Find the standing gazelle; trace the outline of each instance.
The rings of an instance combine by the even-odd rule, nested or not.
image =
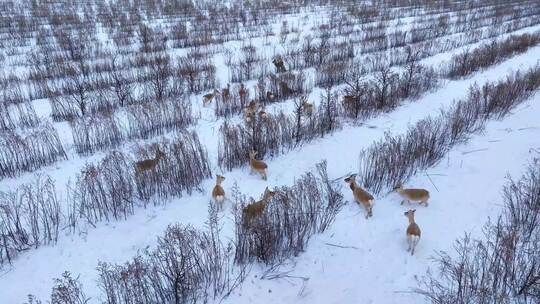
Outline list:
[[[215,89],[214,90],[212,93],[210,93],[203,95],[203,105],[206,106],[211,103],[211,102],[215,97],[216,96],[220,93],[219,90]]]
[[[270,190],[266,186],[262,199],[256,202],[252,202],[252,203],[244,207],[242,211],[243,215],[243,222],[244,226],[249,225],[253,219],[261,215],[266,207],[270,199],[274,196],[275,192]]]
[[[158,162],[166,156],[159,148],[160,147],[156,147],[156,153],[154,158],[137,161],[135,165],[136,173],[141,173],[145,171],[152,171],[157,166]]]
[[[313,104],[308,102],[307,98],[304,95],[303,97],[302,95],[301,100],[302,111],[305,115],[310,116],[313,114],[313,108],[314,108]]]
[[[411,209],[406,212],[404,212],[404,215],[408,218],[409,222],[409,224],[406,231],[408,246],[408,252],[410,251],[412,256],[414,253],[416,246],[419,241],[421,236],[421,232],[419,226],[415,223],[414,216],[416,209]]]
[[[356,174],[354,174],[344,179],[345,182],[349,183],[351,189],[353,193],[354,198],[357,203],[362,205],[366,210],[367,214],[366,215],[366,219],[372,216],[373,203],[374,197],[369,193],[356,184]]]
[[[221,175],[216,175],[216,184],[213,189],[212,192],[212,197],[218,206],[218,209],[222,209],[223,205],[223,202],[225,198],[225,192],[221,184],[225,179],[225,177]]]
[[[410,204],[411,201],[415,202],[419,202],[421,204],[425,204],[426,208],[428,205],[428,201],[430,197],[430,195],[428,191],[424,189],[413,189],[415,188],[404,189],[401,184],[399,184],[393,189],[402,197],[401,206],[406,201]]]
[[[263,180],[267,180],[267,168],[268,168],[267,164],[263,161],[255,159],[256,154],[257,156],[257,151],[251,151],[249,154],[250,159],[249,161],[251,172],[256,172],[261,175],[261,176]]]

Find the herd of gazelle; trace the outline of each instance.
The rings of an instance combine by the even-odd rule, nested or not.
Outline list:
[[[373,216],[373,203],[374,197],[356,183],[356,175],[354,174],[344,179],[350,186],[355,200],[359,205],[363,206],[366,211],[366,219]],[[419,204],[423,204],[427,207],[430,196],[428,191],[424,189],[413,189],[415,188],[404,189],[401,185],[397,185],[394,189],[402,198],[401,204],[402,206],[406,200],[409,204],[412,202],[418,202]],[[414,216],[416,209],[411,209],[403,214],[409,219],[409,224],[406,230],[407,241],[409,246],[408,251],[413,255],[417,244],[421,236],[421,231],[418,225],[415,221]]]
[[[373,211],[374,197],[360,186],[356,182],[356,175],[353,174],[343,180],[348,183],[353,194],[354,200],[366,210],[366,219],[373,216]],[[274,196],[275,192],[266,187],[262,197],[259,201],[253,201],[242,209],[243,225],[249,225],[252,221],[263,213],[270,199]],[[402,197],[401,206],[406,200],[409,204],[413,202],[424,204],[427,208],[430,195],[428,191],[424,189],[405,189],[399,184],[393,189]],[[417,244],[421,236],[421,231],[414,218],[416,209],[410,209],[404,213],[409,222],[406,232],[408,247],[408,251],[413,255]],[[255,119],[255,117],[266,118],[267,114],[263,107],[260,107],[258,100],[252,100],[244,109],[244,118],[247,124]],[[264,161],[256,159],[257,151],[249,151],[249,164],[251,172],[260,175],[263,180],[267,181],[267,172],[268,166]],[[139,173],[150,170],[154,170],[158,162],[166,155],[157,148],[156,155],[153,159],[149,159],[138,161],[135,165],[136,172]],[[225,199],[225,191],[221,184],[226,178],[221,175],[216,175],[216,183],[212,191],[212,198],[221,210]],[[203,95],[203,104],[208,105],[219,93],[225,101],[230,95],[230,85],[220,91],[216,89],[211,93]],[[313,112],[313,104],[309,103],[306,97],[302,96],[300,99],[300,105],[304,114],[311,115]],[[284,63],[281,58],[277,58],[272,61],[280,73],[285,71]],[[247,95],[247,90],[242,83],[238,93],[243,105]],[[345,106],[349,105],[355,102],[355,97],[350,95],[345,95],[342,101]],[[266,99],[272,100],[276,97],[272,92],[266,91]]]

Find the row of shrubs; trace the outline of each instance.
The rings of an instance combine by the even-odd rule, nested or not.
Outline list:
[[[23,172],[33,171],[42,167],[63,159],[68,159],[61,142],[57,131],[51,124],[45,123],[40,123],[37,127],[20,132],[12,130],[8,130],[0,131],[0,178],[10,177],[14,177]]]
[[[318,173],[307,173],[295,182],[294,186],[276,188],[275,198],[268,202],[268,206],[252,225],[246,226],[242,210],[250,202],[236,189],[233,194],[233,210],[235,221],[235,235],[231,241],[225,241],[221,235],[218,220],[218,211],[214,205],[210,205],[207,228],[201,230],[177,224],[169,226],[162,236],[158,237],[157,244],[154,249],[141,251],[131,260],[121,264],[100,262],[97,268],[99,275],[97,283],[102,293],[102,300],[106,303],[193,303],[213,301],[221,301],[243,282],[252,262],[260,261],[270,266],[275,266],[294,256],[299,255],[305,248],[310,238],[315,234],[324,232],[331,224],[344,203],[339,186],[328,178],[326,171],[326,163],[317,164]],[[61,278],[56,280],[52,295],[75,300],[67,303],[85,303],[88,299],[79,281],[67,272]],[[31,297],[33,303],[37,303],[36,297]]]
[[[150,202],[157,204],[172,196],[179,196],[196,190],[203,179],[210,177],[211,173],[206,152],[195,133],[181,133],[172,139],[149,145],[139,147],[136,161],[124,153],[113,151],[98,163],[86,165],[77,176],[75,181],[67,185],[67,194],[60,196],[65,198],[66,202],[59,202],[53,181],[48,177],[38,176],[34,182],[24,184],[12,191],[0,191],[0,265],[11,262],[18,254],[30,248],[46,244],[55,244],[60,231],[64,229],[68,232],[74,233],[99,222],[125,219],[135,212],[136,207],[145,206]],[[162,157],[156,157],[157,151],[163,153]]]
[[[125,113],[88,115],[71,121],[70,124],[72,131],[74,142],[74,146],[77,153],[85,155],[91,154],[99,150],[104,150],[117,147],[122,143],[129,139],[148,139],[172,131],[182,131],[196,120],[192,112],[191,104],[185,100],[166,100],[161,102],[149,103],[138,105],[131,105],[125,109]],[[126,123],[121,123],[119,117],[125,117]]]
[[[298,101],[295,111],[291,114],[280,113],[248,124],[244,123],[233,125],[226,121],[220,130],[220,144],[218,148],[218,161],[220,166],[229,170],[247,163],[249,151],[256,150],[261,157],[274,156],[296,147],[300,144],[323,136],[341,125],[344,118],[364,120],[394,109],[400,105],[404,100],[418,98],[423,94],[440,86],[442,77],[451,77],[449,73],[443,72],[441,76],[432,68],[423,66],[419,62],[419,53],[408,47],[407,52],[407,63],[399,74],[395,72],[387,65],[379,66],[371,79],[364,79],[365,71],[363,66],[350,66],[342,78],[346,85],[343,91],[346,97],[339,102],[328,88],[326,96],[322,96],[323,101],[318,110],[311,116],[304,115]],[[508,37],[498,44],[506,46],[497,48],[501,53],[497,58],[506,58],[516,49],[523,51],[536,44],[536,38],[532,39],[529,34]],[[468,62],[470,66],[468,74],[473,73],[476,69],[472,68],[492,46],[492,44],[479,46]],[[450,66],[461,59],[457,57],[452,57]],[[500,59],[491,63],[497,63]]]
[[[453,252],[438,252],[434,260],[435,270],[426,274],[414,291],[424,296],[430,302],[435,304],[452,303],[518,303],[531,304],[540,302],[540,159],[535,158],[530,164],[526,173],[517,181],[510,179],[503,189],[504,207],[501,215],[485,224],[482,235],[476,238],[466,235],[456,240]]]
[[[234,124],[227,121],[221,126],[218,150],[218,162],[220,167],[229,170],[247,164],[248,160],[248,153],[253,150],[258,152],[258,155],[262,157],[275,156],[332,132],[340,127],[340,122],[336,119],[339,106],[336,94],[328,90],[321,96],[324,100],[318,108],[309,115],[303,111],[301,101],[296,98],[294,114],[290,115],[281,111],[278,115],[256,116],[249,122]]]
[[[5,102],[0,102],[0,131],[9,130],[13,130],[17,128],[21,128],[21,129],[37,127],[39,125],[40,121],[37,115],[33,106],[30,102],[25,102],[10,104],[4,101]]]
[[[536,32],[532,34],[513,35],[501,41],[494,41],[488,44],[486,44],[471,51],[467,50],[459,54],[453,56],[449,63],[446,73],[450,78],[462,77],[470,74],[482,68],[488,67],[512,56],[516,54],[523,53],[533,46],[537,45],[540,41],[540,32]]]
[[[510,111],[537,91],[540,86],[540,65],[523,72],[517,72],[496,83],[487,83],[480,87],[476,85],[471,86],[467,97],[454,103],[450,108],[443,111],[440,115],[423,119],[407,130],[406,134],[394,136],[388,135],[360,153],[359,175],[361,184],[375,193],[390,189],[399,183],[403,183],[411,177],[421,171],[438,163],[452,147],[467,140],[471,135],[482,130],[490,119],[500,119],[506,116]]]

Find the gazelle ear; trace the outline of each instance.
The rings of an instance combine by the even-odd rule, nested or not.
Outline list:
[[[416,210],[417,209],[413,209],[412,212],[414,213]]]

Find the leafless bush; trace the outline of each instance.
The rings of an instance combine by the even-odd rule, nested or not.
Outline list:
[[[27,171],[32,171],[44,166],[51,164],[61,159],[67,159],[67,156],[61,143],[56,130],[52,125],[47,124],[43,124],[22,134],[19,134],[11,130],[3,131],[0,137],[0,177],[13,177],[22,172]]]
[[[156,164],[151,167],[142,169],[136,168],[135,181],[136,181],[139,198],[146,201],[154,196],[163,197],[168,197],[171,195],[176,195],[181,196],[183,192],[191,193],[200,183],[202,179],[210,177],[211,175],[207,152],[201,144],[195,132],[185,132],[180,134],[170,141],[165,141],[157,145],[151,146],[141,147],[138,154],[143,160],[154,159],[157,148],[166,155],[163,159],[159,160]]]
[[[61,278],[54,278],[54,285],[51,294],[49,303],[60,304],[87,304],[91,299],[84,294],[83,287],[79,280],[79,277],[73,278],[71,274],[67,271],[63,273]],[[29,295],[29,300],[26,304],[42,304],[42,301],[38,299],[33,295]]]
[[[360,160],[359,175],[364,186],[378,193],[384,189],[390,188],[406,180],[418,172],[434,165],[441,160],[451,147],[468,139],[470,135],[481,130],[489,119],[500,119],[506,116],[510,110],[528,98],[540,85],[540,66],[524,72],[518,72],[495,84],[487,83],[481,89],[475,86],[471,87],[466,98],[457,102],[449,109],[444,111],[438,117],[429,117],[420,121],[403,135],[393,137],[389,135],[360,153]]]
[[[187,100],[182,99],[176,100],[169,99],[161,102],[151,102],[138,105],[133,105],[127,108],[128,122],[128,138],[149,138],[163,134],[168,131],[177,131],[185,129],[189,125],[194,123],[195,119],[192,114],[191,103]]]
[[[135,181],[130,159],[120,152],[112,152],[96,165],[88,163],[78,176],[75,184],[70,194],[70,200],[71,210],[74,214],[70,214],[70,225],[73,229],[77,223],[79,218],[85,219],[88,223],[93,224],[104,220],[109,221],[113,219],[118,220],[133,214],[136,205],[135,196]]]
[[[310,172],[299,178],[292,187],[283,187],[274,190],[278,193],[269,202],[260,215],[250,221],[246,221],[243,209],[249,202],[239,193],[234,193],[235,207],[234,213],[235,217],[236,236],[235,243],[236,252],[235,257],[236,263],[242,264],[254,261],[259,261],[268,264],[277,264],[292,256],[296,256],[302,252],[313,234],[324,232],[332,222],[344,203],[342,195],[337,186],[330,181],[326,172],[326,162],[317,165],[319,177]]]
[[[184,57],[178,57],[175,74],[178,79],[187,86],[188,90],[187,91],[191,93],[196,93],[216,87],[216,69],[209,57],[200,51],[192,50]]]
[[[281,101],[288,98],[309,94],[313,88],[313,83],[309,80],[308,80],[303,72],[285,72],[277,75],[271,75],[267,77],[260,78],[257,85],[258,97],[259,100],[264,103],[275,102]],[[273,93],[273,98],[269,100],[267,92]]]
[[[395,108],[404,100],[408,98],[417,98],[422,94],[435,88],[439,85],[439,77],[433,69],[426,67],[414,62],[410,62],[401,74],[397,74],[391,71],[388,66],[384,67],[379,71],[375,73],[375,78],[369,81],[362,78],[363,72],[355,69],[350,70],[345,81],[345,98],[342,100],[343,112],[347,117],[358,119],[366,119],[378,114],[389,111]]]
[[[290,115],[282,112],[276,115],[268,115],[264,117],[257,116],[248,123],[234,125],[227,121],[220,127],[220,140],[218,148],[218,162],[221,167],[229,170],[247,164],[249,159],[248,152],[252,150],[257,151],[259,156],[264,157],[273,156],[297,147],[302,144],[330,133],[341,126],[339,121],[333,118],[337,115],[336,99],[330,95],[330,99],[326,100],[326,104],[314,110],[312,114],[308,115],[303,112],[299,103],[296,111]]]
[[[74,140],[75,149],[77,153],[85,155],[91,154],[99,150],[103,150],[116,147],[123,141],[123,135],[120,127],[113,116],[96,114],[73,120],[70,123]]]
[[[239,85],[232,85],[229,89],[229,96],[224,99],[223,92],[221,98],[216,98],[214,105],[214,112],[216,116],[226,117],[230,117],[236,114],[241,113],[243,108],[247,105],[247,101],[251,99],[249,99],[249,92],[247,88],[243,87],[243,84]],[[241,92],[243,92],[243,96]]]
[[[0,264],[9,263],[20,253],[32,247],[37,248],[42,245],[53,244],[57,242],[61,221],[61,214],[60,205],[56,193],[54,182],[50,177],[38,175],[33,182],[19,186],[16,190],[6,192],[0,191]]]
[[[169,226],[162,237],[158,238],[158,245],[152,252],[145,252],[123,265],[115,265],[104,263],[99,264],[98,269],[100,276],[98,283],[105,295],[106,303],[189,303],[206,302],[211,299],[216,300],[228,296],[245,278],[245,268],[234,267],[232,245],[226,244],[220,239],[216,220],[210,220],[210,226],[207,231],[198,231],[191,227],[183,227],[179,225]]]
[[[10,105],[4,102],[0,102],[0,130],[12,130],[18,127],[23,128],[31,128],[39,126],[40,121],[34,109],[34,108],[30,102],[23,102]]]
[[[517,182],[510,180],[503,190],[504,204],[503,214],[495,221],[487,223],[484,228],[484,236],[473,240],[468,234],[457,240],[454,247],[455,253],[451,255],[445,252],[439,252],[435,260],[438,272],[434,273],[429,272],[415,291],[424,296],[432,303],[493,303],[497,302],[512,303],[538,303],[540,299],[540,229],[540,160],[536,159],[529,165],[527,173]]]
[[[448,64],[446,73],[448,77],[455,78],[466,76],[480,69],[488,67],[514,55],[525,52],[531,47],[537,45],[540,41],[540,33],[531,34],[513,35],[501,41],[494,41],[483,45],[471,51],[467,50],[459,54],[453,56]]]

